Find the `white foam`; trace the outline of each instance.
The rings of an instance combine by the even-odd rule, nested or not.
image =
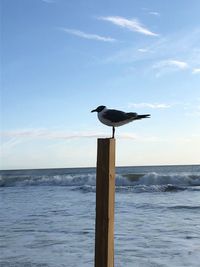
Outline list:
[[[193,175],[185,173],[179,174],[173,173],[175,174],[161,174],[153,172],[151,173],[145,174],[144,176],[140,178],[139,182],[140,184],[149,185],[167,185],[165,184],[180,185],[188,186],[193,185],[200,185],[200,176],[199,174]]]
[[[15,176],[11,178],[6,178],[0,177],[0,186],[46,186],[96,186],[96,176],[95,171],[91,173],[79,174],[71,174],[53,175],[19,176]],[[145,174],[116,174],[116,186],[120,187],[125,186],[134,186],[143,185],[147,186],[158,185],[165,185],[190,186],[200,186],[200,173],[193,174],[189,173],[178,173],[164,174],[153,172]]]

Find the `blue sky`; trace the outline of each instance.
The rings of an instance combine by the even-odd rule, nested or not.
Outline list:
[[[112,129],[101,124],[94,113],[89,112],[99,105],[140,113],[151,113],[151,119],[134,122],[116,129],[117,146],[116,165],[196,164],[200,163],[199,151],[200,147],[200,24],[199,16],[200,8],[200,0],[152,1],[90,0],[86,1],[76,0],[72,1],[62,0],[1,0],[2,25],[1,64],[2,71],[1,80],[1,169],[96,166],[96,138],[101,137],[109,137]]]

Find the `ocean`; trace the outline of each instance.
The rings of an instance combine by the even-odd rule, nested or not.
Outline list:
[[[95,168],[68,168],[62,169],[20,170],[0,171],[0,267],[94,267],[95,213]],[[122,167],[116,168],[115,222],[115,267],[186,267],[200,266],[200,165],[192,166],[160,166],[138,167]]]

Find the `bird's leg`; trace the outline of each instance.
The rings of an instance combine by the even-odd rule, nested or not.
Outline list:
[[[115,132],[115,127],[113,125],[112,130],[112,138],[114,138]]]

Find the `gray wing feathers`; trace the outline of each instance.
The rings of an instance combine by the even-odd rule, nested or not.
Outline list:
[[[132,120],[136,120],[144,118],[148,118],[150,115],[151,114],[138,115],[137,113],[131,112],[127,113],[122,111],[111,109],[109,110],[107,110],[105,114],[102,116],[106,119],[107,119],[112,122],[116,123],[121,121]]]

